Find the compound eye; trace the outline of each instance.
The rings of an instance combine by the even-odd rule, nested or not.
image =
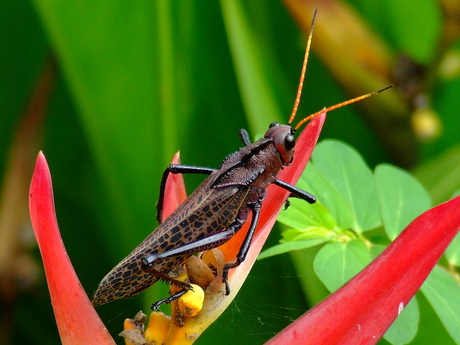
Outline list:
[[[293,149],[295,145],[295,139],[293,135],[289,134],[287,136],[286,134],[284,141],[284,145],[285,149],[289,151]]]
[[[272,122],[269,126],[269,128],[271,128],[275,127],[280,126],[280,123],[276,122]]]

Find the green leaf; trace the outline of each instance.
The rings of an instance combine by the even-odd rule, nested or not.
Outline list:
[[[352,210],[350,205],[343,197],[318,170],[312,162],[309,163],[297,185],[297,187],[310,192],[316,196],[318,200],[317,202],[323,204],[331,214],[335,220],[339,228],[344,229],[348,229],[351,227],[353,220]]]
[[[442,27],[442,14],[440,6],[438,2],[433,0],[407,0],[403,1],[393,0],[388,0],[386,9],[383,13],[390,24],[389,26],[392,36],[398,47],[403,53],[407,54],[413,59],[422,64],[428,64],[435,56],[440,38]]]
[[[442,268],[439,266],[435,266],[435,267],[421,288],[421,290],[437,314],[449,334],[459,345],[460,341],[460,287],[457,281]]]
[[[303,241],[312,239],[323,238],[332,238],[336,236],[336,232],[320,227],[312,227],[304,229],[289,229],[282,232],[282,237],[281,243],[285,243],[295,241]]]
[[[314,270],[318,277],[328,289],[331,292],[336,290],[343,285],[366,266],[371,260],[370,254],[368,249],[363,241],[354,239],[345,243],[335,242],[331,242],[322,247],[319,251],[314,260]]]
[[[312,160],[319,172],[321,172],[350,205],[352,209],[353,221],[351,228],[359,232],[369,230],[377,227],[381,225],[379,205],[377,197],[377,192],[374,179],[372,173],[358,153],[348,145],[337,141],[328,140],[320,142],[313,153]]]
[[[279,244],[261,252],[258,257],[259,260],[262,259],[273,256],[293,251],[313,247],[317,245],[321,244],[329,240],[328,238],[312,238],[312,239],[300,241],[292,241]]]
[[[394,240],[409,223],[419,215],[427,210],[431,207],[431,202],[428,194],[420,183],[408,173],[396,167],[386,164],[381,164],[375,168],[375,177],[383,223],[385,228],[386,233],[391,240]]]
[[[311,205],[306,205],[305,201],[297,199],[291,199],[289,208],[281,212],[277,220],[292,228],[282,232],[283,239],[281,241],[282,243],[264,251],[259,255],[259,259],[280,254],[294,250],[299,250],[321,244],[334,237],[337,234],[333,231],[336,227],[335,221],[329,212],[325,207],[318,203]]]
[[[460,266],[460,234],[457,234],[457,235],[447,249],[445,253],[445,256],[449,263],[456,266]]]
[[[394,345],[401,345],[409,343],[416,335],[418,330],[418,326],[420,317],[418,304],[416,298],[412,298],[412,299],[404,308],[393,324],[391,326],[385,333],[384,338]]]
[[[288,209],[281,212],[277,220],[291,228],[302,230],[314,227],[324,228],[331,230],[335,228],[336,224],[334,219],[327,209],[321,204],[317,203],[309,205],[303,200],[291,198],[289,201],[290,205]]]
[[[227,1],[221,0],[222,14],[228,37],[231,52],[244,106],[246,111],[251,131],[255,133],[267,129],[267,119],[275,119],[280,120],[281,109],[277,95],[273,87],[277,81],[283,80],[282,76],[277,74],[279,69],[274,58],[268,35],[262,33],[267,31],[263,28],[259,28],[260,22],[255,23],[250,20],[250,15],[253,10],[256,14],[264,9],[259,7],[257,3],[247,4],[237,1]]]
[[[114,211],[116,227],[111,233],[114,238],[133,247],[139,239],[124,229],[133,229],[134,233],[146,232],[139,222],[139,214],[150,224],[154,225],[154,217],[149,203],[158,182],[153,183],[152,177],[160,176],[162,168],[152,158],[152,147],[159,147],[154,156],[165,166],[174,152],[169,144],[171,138],[177,138],[177,130],[162,121],[162,114],[183,113],[174,109],[166,109],[161,105],[184,104],[180,96],[173,93],[175,76],[174,67],[166,62],[175,43],[169,40],[171,25],[163,25],[160,32],[155,30],[156,26],[172,18],[165,2],[161,4],[144,2],[129,3],[115,2],[110,4],[81,2],[33,1],[49,37],[73,101],[78,111],[79,118],[109,195],[107,202]],[[152,181],[141,186],[137,181]],[[161,45],[157,49],[153,45],[154,41]],[[163,139],[163,135],[168,137],[168,145]],[[128,200],[132,207],[125,207]],[[154,131],[158,125],[162,129]],[[175,151],[177,146],[172,139]],[[158,65],[164,68],[160,71]],[[159,71],[160,76],[154,72]]]
[[[375,244],[370,247],[370,251],[371,259],[373,260],[383,252],[387,247],[388,246],[380,245],[375,245]]]

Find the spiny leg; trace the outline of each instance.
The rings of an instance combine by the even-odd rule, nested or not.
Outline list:
[[[159,311],[161,303],[162,304],[169,304],[175,301],[185,294],[187,292],[190,290],[194,290],[190,287],[189,289],[185,289],[181,290],[174,294],[166,298],[161,299],[151,304],[151,310],[155,311]]]
[[[236,257],[236,261],[234,262],[224,264],[223,273],[223,282],[226,288],[226,295],[230,295],[230,289],[228,281],[228,272],[230,268],[235,268],[241,264],[245,259],[249,250],[252,240],[254,234],[259,220],[261,204],[262,203],[258,202],[248,206],[251,208],[253,216],[251,222],[250,227]]]
[[[245,259],[249,250],[259,219],[262,199],[248,205],[252,212],[253,216],[251,222],[250,227],[246,236],[240,248],[235,262],[226,263],[223,270],[223,281],[226,287],[226,295],[230,294],[230,288],[228,282],[228,273],[229,269],[238,267]],[[280,180],[276,179],[274,183],[290,192],[291,196],[300,198],[310,203],[316,202],[316,197],[311,194],[285,182]]]
[[[155,254],[151,254],[144,256],[141,260],[143,270],[157,276],[161,279],[165,281],[178,286],[184,289],[167,298],[158,301],[152,304],[152,309],[157,308],[163,303],[169,303],[179,298],[184,293],[190,289],[190,284],[176,280],[158,271],[153,268],[157,260],[171,258],[175,256],[194,254],[203,251],[218,247],[229,240],[231,238],[238,232],[244,223],[244,220],[236,219],[226,230],[216,234],[211,235],[207,237],[161,253]],[[228,283],[224,281],[227,287]]]
[[[177,286],[182,289],[174,294],[166,298],[159,300],[151,305],[151,309],[157,311],[159,310],[160,305],[164,303],[168,304],[176,300],[188,291],[192,289],[191,285],[187,282],[178,280],[171,277],[163,273],[156,270],[151,266],[145,264],[144,259],[141,260],[143,270],[151,274],[156,276],[167,283]]]
[[[155,254],[150,254],[146,255],[141,259],[144,270],[150,272],[149,269],[155,265],[155,261],[181,255],[191,255],[203,251],[215,248],[226,242],[235,235],[235,233],[242,227],[242,223],[237,220],[224,231],[217,233],[196,241],[188,243],[178,247],[161,253]]]

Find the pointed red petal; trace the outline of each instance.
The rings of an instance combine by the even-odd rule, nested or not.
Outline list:
[[[44,155],[40,152],[37,158],[29,194],[29,207],[32,224],[38,243],[43,261],[49,290],[58,328],[62,343],[66,345],[99,344],[116,344],[107,331],[92,305],[81,285],[68,257],[60,235],[55,214],[52,185],[49,168]]]
[[[180,204],[187,198],[186,190],[184,180],[182,174],[169,174],[165,187],[165,197],[163,205],[163,211],[162,215],[163,220],[167,218],[171,213],[175,211]],[[180,155],[178,151],[172,158],[171,164],[180,164]]]
[[[270,345],[291,343],[300,344],[376,344],[397,316],[402,307],[406,306],[417,291],[460,229],[460,196],[426,212],[414,220],[386,250],[367,267],[344,286],[301,317],[276,336],[266,343]]]

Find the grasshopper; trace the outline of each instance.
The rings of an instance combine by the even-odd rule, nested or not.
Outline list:
[[[295,128],[291,126],[296,114],[300,99],[311,43],[316,12],[315,12],[307,42],[300,80],[292,113],[286,126],[273,122],[261,140],[251,143],[248,132],[242,129],[238,132],[244,147],[226,157],[218,169],[185,165],[170,165],[164,172],[161,184],[157,218],[160,222],[160,226],[103,278],[94,296],[93,305],[98,306],[117,299],[129,297],[141,292],[159,280],[174,284],[181,288],[179,292],[152,304],[152,309],[157,309],[161,303],[171,303],[190,289],[190,284],[175,279],[171,273],[185,262],[188,257],[203,251],[218,247],[231,239],[241,228],[251,212],[252,216],[248,232],[240,248],[235,262],[226,263],[223,269],[223,280],[227,296],[230,292],[227,279],[229,270],[241,264],[245,259],[258,223],[262,203],[265,197],[265,190],[269,185],[274,184],[290,192],[290,196],[302,199],[309,203],[313,203],[317,200],[313,195],[276,178],[283,166],[289,166],[294,156],[295,140],[294,135],[297,129],[307,121],[325,111],[330,111],[361,100],[387,89],[387,88],[340,103],[309,116],[299,122]],[[161,224],[162,210],[166,181],[170,173],[192,173],[209,175],[195,191]]]

